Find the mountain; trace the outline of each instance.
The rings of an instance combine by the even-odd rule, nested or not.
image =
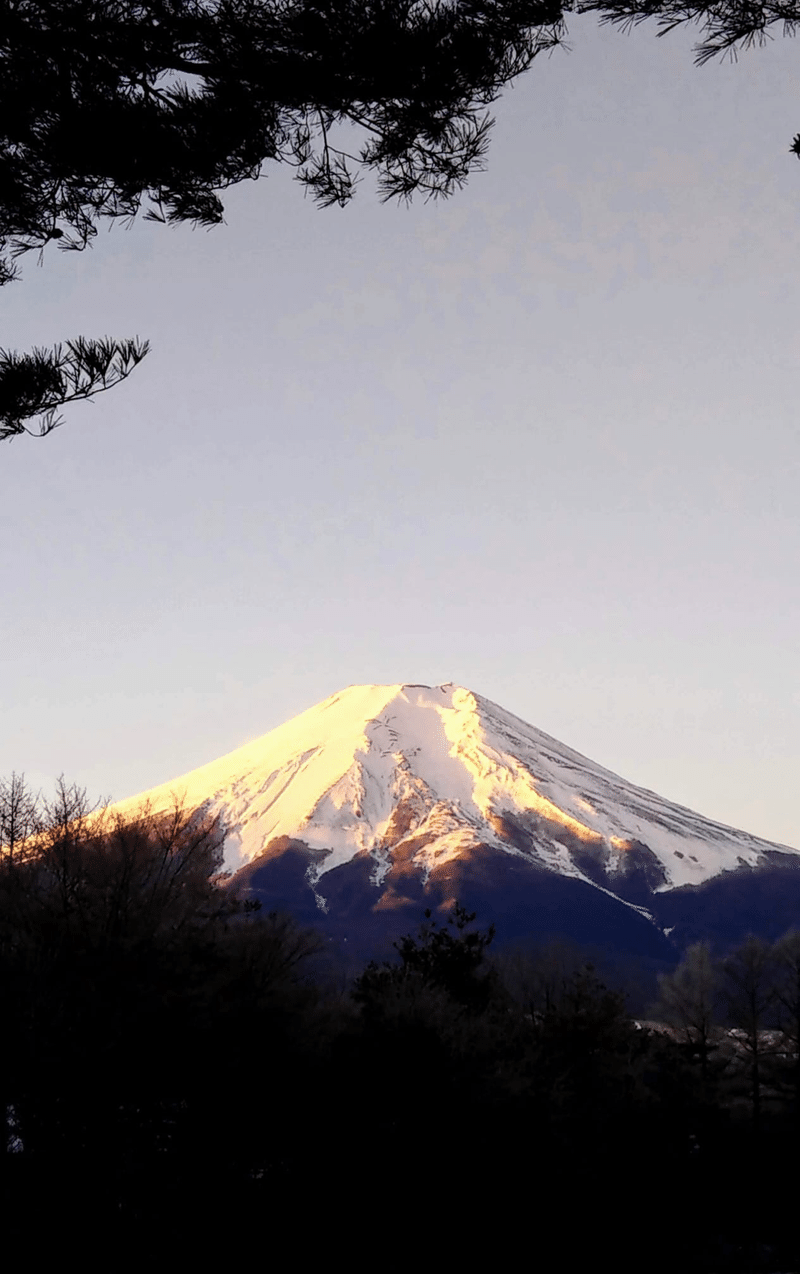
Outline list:
[[[415,924],[425,906],[445,908],[457,898],[509,940],[559,935],[582,943],[667,960],[688,942],[706,935],[722,945],[752,931],[775,937],[800,919],[800,852],[714,822],[630,783],[470,690],[450,685],[355,686],[334,695],[261,738],[185,776],[115,807],[126,812],[145,799],[158,811],[181,795],[190,807],[221,816],[226,830],[225,865],[236,883],[271,907],[281,906],[369,953]]]

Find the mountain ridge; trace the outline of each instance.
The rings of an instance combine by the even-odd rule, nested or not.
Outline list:
[[[293,888],[315,903],[316,915],[332,918],[345,877],[365,916],[410,907],[441,893],[440,906],[452,892],[447,881],[485,878],[490,861],[496,874],[516,880],[517,896],[556,893],[553,876],[596,891],[664,932],[658,917],[667,895],[696,891],[733,872],[800,868],[800,852],[714,821],[629,782],[475,692],[449,682],[438,686],[399,683],[392,685],[356,685],[336,693],[258,739],[177,779],[114,807],[126,813],[146,799],[156,811],[183,795],[188,806],[221,816],[225,832],[225,868],[234,880],[247,878],[268,903],[276,892],[291,905],[278,861],[287,853],[305,866]]]

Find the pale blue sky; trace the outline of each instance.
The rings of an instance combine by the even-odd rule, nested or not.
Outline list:
[[[23,281],[3,290],[0,344],[21,349],[83,333],[149,336],[154,350],[126,385],[68,412],[65,427],[41,442],[23,438],[0,448],[1,775],[16,769],[47,788],[60,770],[98,795],[123,798],[214,759],[350,683],[456,681],[478,691],[624,776],[711,817],[798,846],[800,571],[798,373],[800,298],[800,164],[787,151],[800,125],[796,44],[779,40],[733,64],[693,65],[690,32],[657,40],[651,27],[626,36],[574,18],[568,52],[540,59],[499,104],[488,168],[447,203],[381,206],[367,180],[348,209],[318,210],[283,169],[227,194],[227,224],[210,232],[149,225],[101,233],[91,252],[25,259]]]

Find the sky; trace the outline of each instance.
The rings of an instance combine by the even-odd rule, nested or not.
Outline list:
[[[125,384],[64,412],[66,424],[46,439],[19,438],[0,448],[0,776],[20,771],[46,792],[61,772],[96,798],[124,799],[226,754],[349,684],[458,683],[478,692],[627,779],[721,822],[800,848],[800,559],[798,370],[800,315],[800,164],[788,150],[800,126],[796,45],[780,38],[731,62],[694,66],[692,30],[659,39],[648,25],[628,35],[573,16],[567,48],[539,58],[499,102],[487,167],[448,201],[382,205],[368,177],[348,208],[318,209],[282,166],[225,194],[226,224],[209,231],[144,223],[101,231],[90,251],[23,258],[23,279],[0,293],[0,346],[23,350],[82,334],[148,337],[153,350]]]

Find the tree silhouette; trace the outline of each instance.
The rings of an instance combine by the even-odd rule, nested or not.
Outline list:
[[[375,172],[383,199],[449,195],[483,164],[492,122],[486,109],[538,53],[559,44],[563,29],[560,0],[472,0],[468,3],[369,0],[0,0],[0,287],[17,277],[16,258],[54,243],[63,250],[82,250],[92,241],[102,220],[131,220],[140,213],[156,221],[217,226],[225,213],[219,192],[259,175],[266,162],[288,163],[320,206],[347,204],[363,171]],[[43,437],[56,426],[56,408],[110,387],[126,377],[147,352],[146,342],[79,339],[50,351],[0,355],[0,440],[28,432]],[[39,428],[28,429],[23,422],[41,415]]]
[[[741,1031],[743,1045],[748,1059],[753,1126],[757,1131],[760,1126],[762,1067],[766,1046],[763,1036],[768,1014],[774,1003],[772,956],[771,948],[759,938],[751,935],[723,961],[722,967],[726,985],[725,989],[729,1018],[733,1026]]]
[[[795,1118],[800,1120],[800,931],[792,928],[773,947],[775,1006],[780,1027],[791,1048],[795,1112]]]
[[[579,12],[597,12],[601,14],[601,22],[615,24],[624,30],[653,19],[659,27],[658,35],[663,36],[679,26],[692,24],[700,26],[705,37],[696,47],[696,62],[701,65],[720,55],[735,56],[738,50],[763,45],[772,37],[768,29],[778,23],[784,35],[793,35],[800,21],[800,13],[795,3],[787,3],[783,0],[747,0],[746,4],[735,0],[579,0]]]
[[[107,1170],[108,1189],[126,1192],[134,1175],[168,1149],[179,1173],[223,1143],[234,1157],[245,1154],[254,1119],[232,1127],[220,1105],[216,1085],[234,1086],[242,1063],[284,1073],[285,1054],[271,1055],[308,998],[301,969],[321,944],[286,916],[264,915],[232,892],[221,875],[223,830],[218,821],[187,809],[180,801],[161,813],[145,806],[125,816],[90,804],[83,790],[60,779],[51,800],[34,796],[18,775],[0,786],[0,1014],[6,1045],[0,1070],[0,1110],[13,1112],[14,1134],[25,1163],[48,1165],[70,1160],[77,1179],[100,1186]]]
[[[0,779],[0,855],[7,855],[9,863],[13,861],[16,852],[23,848],[36,829],[39,815],[39,801],[37,795],[31,791],[23,774],[12,773],[10,780]]]
[[[485,931],[470,928],[477,916],[456,902],[444,925],[433,918],[431,909],[427,909],[416,936],[407,935],[394,944],[400,956],[400,963],[370,962],[354,986],[354,999],[369,1013],[380,1012],[387,1002],[411,988],[439,992],[450,1002],[462,1009],[479,1011],[487,1005],[495,983],[492,971],[481,972],[486,950],[494,938],[494,925]]]
[[[98,218],[135,217],[145,200],[151,217],[210,225],[220,223],[224,211],[217,192],[259,174],[264,161],[290,163],[321,205],[348,202],[359,170],[375,170],[385,198],[447,194],[463,183],[485,154],[489,123],[485,108],[543,50],[558,44],[562,30],[560,5],[549,0],[475,0],[468,3],[418,3],[402,0],[138,0],[1,0],[0,28],[3,197],[0,201],[0,236],[16,253],[57,241],[60,248],[83,248],[96,232]],[[341,122],[356,126],[355,155],[334,140],[333,131]]]
[[[35,349],[28,355],[0,349],[0,442],[23,433],[43,437],[63,423],[57,409],[77,400],[87,400],[123,381],[147,354],[150,345],[137,339],[117,341],[110,338],[91,340],[81,337],[67,342],[65,351],[59,344],[51,350]],[[32,429],[26,422],[39,416],[38,426]]]
[[[709,943],[701,942],[689,947],[680,963],[673,973],[659,976],[659,1000],[654,1010],[657,1016],[682,1031],[687,1042],[698,1053],[703,1080],[707,1081],[710,1052],[714,1046],[716,1003],[719,991],[719,976],[712,960]]]

